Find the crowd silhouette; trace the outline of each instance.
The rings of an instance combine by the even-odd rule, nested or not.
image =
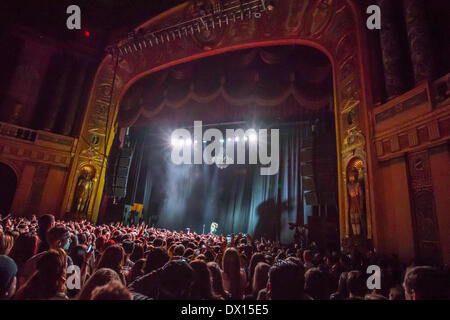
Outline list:
[[[420,266],[412,262],[407,265],[402,264],[397,257],[377,255],[372,250],[363,255],[355,249],[350,255],[330,250],[321,250],[315,245],[302,249],[294,244],[282,244],[262,238],[254,239],[249,235],[231,235],[231,240],[222,235],[202,234],[153,228],[144,225],[134,226],[124,226],[120,223],[105,225],[95,225],[87,221],[56,221],[53,215],[43,215],[38,218],[2,218],[0,228],[0,299],[33,300],[257,300],[430,300],[449,299],[450,278],[447,266]],[[366,268],[371,265],[378,265],[381,270],[381,288],[368,289]]]

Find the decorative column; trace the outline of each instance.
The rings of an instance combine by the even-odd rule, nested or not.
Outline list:
[[[424,0],[404,0],[403,3],[405,20],[408,36],[411,59],[413,67],[415,82],[417,84],[423,81],[432,80],[435,74],[435,64],[431,40],[431,34],[426,15],[426,5]]]
[[[75,79],[72,91],[68,102],[66,110],[60,110],[62,117],[61,116],[62,121],[59,127],[58,133],[65,135],[70,135],[76,118],[77,111],[83,111],[80,109],[80,104],[82,103],[83,89],[84,85],[87,75],[88,67],[88,63],[85,61],[77,61],[76,64],[78,69],[79,69]]]
[[[59,76],[56,80],[57,82],[54,88],[54,93],[47,108],[46,118],[44,119],[44,123],[42,127],[43,130],[52,131],[55,129],[56,122],[58,117],[58,114],[63,102],[64,94],[66,90],[71,67],[70,57],[66,56],[62,56],[60,62],[60,67]]]
[[[381,17],[380,44],[382,52],[382,56],[384,69],[384,73],[385,87],[388,99],[390,99],[403,93],[408,90],[408,83],[407,72],[405,72],[405,60],[406,52],[402,49],[401,32],[399,26],[399,21],[395,5],[395,1],[389,0],[376,0],[381,10]]]

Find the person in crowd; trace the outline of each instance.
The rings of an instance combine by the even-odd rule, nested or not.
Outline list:
[[[37,253],[38,245],[38,237],[32,233],[28,232],[20,235],[15,242],[10,252],[9,256],[14,260],[16,264],[18,269],[17,276],[18,279],[23,279],[22,273],[25,265],[27,261]],[[18,286],[20,286],[24,283],[19,283]]]
[[[146,261],[144,268],[144,274],[147,274],[155,270],[164,266],[169,260],[170,259],[168,255],[164,249],[158,247],[151,250],[150,251],[147,256]]]
[[[235,300],[240,300],[244,297],[244,292],[247,283],[245,270],[241,268],[241,264],[239,252],[234,248],[226,248],[222,261],[222,274],[224,289],[231,294],[231,298]]]
[[[63,249],[50,249],[42,254],[41,258],[37,261],[36,266],[37,271],[33,275],[16,293],[15,299],[20,300],[67,300],[68,298],[65,293],[66,289],[66,280],[67,256]]]
[[[330,288],[329,281],[330,283],[330,278],[329,274],[321,270],[317,267],[308,269],[305,274],[305,291],[309,296],[315,300],[328,300],[330,296]]]
[[[143,259],[143,258],[136,261],[130,271],[129,275],[127,279],[127,283],[131,283],[132,282],[141,276],[144,275],[144,268],[146,261],[146,259]]]
[[[337,291],[334,293],[330,295],[330,300],[345,300],[348,298],[347,281],[347,272],[342,272],[339,278]]]
[[[18,269],[16,264],[13,259],[5,255],[0,255],[0,300],[7,300],[12,299],[16,291],[17,281],[17,277],[16,277]]]
[[[13,235],[10,234],[5,232],[0,232],[0,255],[9,255],[14,243],[14,239]]]
[[[124,250],[125,254],[124,262],[124,266],[129,268],[133,267],[134,263],[130,258],[130,257],[133,252],[135,248],[135,243],[129,240],[126,240],[122,242],[122,246]]]
[[[266,288],[267,286],[268,278],[268,274],[271,266],[264,262],[259,262],[256,266],[254,270],[253,276],[251,279],[251,286],[252,290],[250,295],[245,298],[248,300],[257,300],[259,295],[260,291]]]
[[[303,259],[305,271],[306,271],[309,269],[314,267],[313,258],[314,260],[314,254],[312,250],[305,250],[303,253]]]
[[[304,291],[304,267],[298,265],[291,261],[285,260],[279,260],[269,269],[269,278],[267,286],[267,297],[271,300],[312,300]]]
[[[145,246],[137,244],[139,245],[135,245],[132,253],[130,256],[130,261],[134,263],[135,263],[139,260],[144,258],[145,256],[144,247]]]
[[[89,279],[85,284],[81,290],[78,295],[77,300],[91,300],[92,291],[98,287],[104,286],[112,281],[120,281],[120,277],[117,272],[111,269],[107,268],[101,268],[96,271]]]
[[[397,286],[390,288],[389,293],[389,300],[405,300],[405,297],[402,286],[401,285],[397,285]]]
[[[371,294],[366,294],[364,298],[364,300],[378,301],[383,300],[389,300],[386,297],[380,294],[373,293]]]
[[[91,300],[133,300],[133,296],[127,288],[121,281],[113,280],[103,286],[95,288],[92,292],[91,296]]]
[[[247,292],[248,294],[252,294],[254,293],[253,290],[252,285],[253,287],[253,278],[255,270],[256,267],[258,263],[263,262],[265,262],[265,256],[264,254],[260,252],[255,252],[251,257],[249,265],[249,269],[248,278],[250,279],[248,289],[247,287]]]
[[[122,268],[124,264],[125,252],[122,246],[118,245],[112,245],[107,248],[104,252],[101,258],[98,263],[97,270],[103,268],[109,268],[113,270],[118,273],[123,283],[126,284],[125,276],[122,272]]]
[[[450,299],[447,295],[446,289],[444,285],[446,283],[442,272],[434,267],[426,266],[419,266],[408,269],[404,278],[403,286],[405,293],[406,300],[439,300]]]
[[[349,295],[349,300],[363,300],[365,295],[366,295],[367,291],[366,279],[361,271],[354,270],[347,273],[347,278],[346,285]]]
[[[50,246],[47,239],[47,234],[50,229],[54,227],[55,223],[55,217],[50,214],[46,214],[41,216],[38,218],[38,236],[40,240],[40,243],[38,249],[38,253],[40,253],[46,251],[51,248],[50,247]]]
[[[57,250],[61,249],[67,251],[70,245],[70,234],[66,227],[62,225],[58,225],[48,230],[46,239],[50,249]],[[42,258],[46,251],[36,254],[28,260],[25,264],[19,283],[24,283],[33,275],[37,268],[36,267],[37,262]],[[73,264],[71,257],[67,257],[68,261],[68,266]]]
[[[217,295],[216,295],[213,289],[211,275],[210,271],[207,265],[204,261],[198,259],[191,262],[190,265],[194,271],[194,282],[191,291],[191,299],[198,300],[218,300],[221,298]]]
[[[221,297],[221,299],[225,300],[229,300],[231,299],[231,295],[227,292],[224,289],[223,284],[222,273],[219,266],[216,262],[212,261],[211,261],[207,263],[208,269],[210,270],[212,282],[212,286],[215,294]]]
[[[191,289],[195,279],[195,273],[191,266],[186,262],[182,260],[172,260],[162,267],[154,271],[139,278],[129,285],[129,289],[133,294],[135,300],[146,300],[150,299],[161,300],[185,300],[191,298]]]

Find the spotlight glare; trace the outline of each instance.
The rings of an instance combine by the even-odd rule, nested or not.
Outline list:
[[[244,141],[247,141],[248,139],[246,135],[244,138]]]
[[[249,138],[251,142],[253,142],[257,140],[257,138],[256,134],[250,134]]]
[[[238,142],[239,141],[239,137],[235,137],[235,141]]]
[[[199,142],[196,140],[194,140],[194,144],[197,144]]]
[[[224,139],[220,139],[220,142],[223,143],[224,141]]]
[[[228,138],[227,141],[230,142],[231,140],[231,138]]]
[[[190,138],[186,140],[186,144],[189,145],[193,144],[192,143],[192,141]]]

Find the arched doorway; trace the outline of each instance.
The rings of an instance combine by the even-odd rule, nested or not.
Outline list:
[[[371,186],[373,154],[369,126],[368,102],[371,96],[370,91],[368,58],[363,29],[366,25],[362,21],[359,9],[352,0],[307,0],[280,2],[270,14],[238,23],[227,23],[221,32],[188,36],[184,38],[176,38],[176,33],[160,34],[158,39],[152,38],[130,39],[121,41],[127,55],[107,55],[98,69],[92,89],[68,184],[64,204],[67,213],[72,201],[76,184],[76,172],[87,162],[95,166],[100,175],[93,188],[94,194],[89,210],[95,222],[100,205],[105,182],[104,178],[108,154],[116,133],[118,108],[128,89],[137,81],[147,75],[172,66],[205,57],[242,49],[267,46],[292,45],[302,45],[314,47],[327,55],[332,64],[337,153],[338,157],[338,174],[340,234],[341,240],[349,236],[349,227],[348,223],[349,209],[346,168],[355,154],[362,160],[367,178],[364,185],[364,189],[367,212],[367,238],[372,239],[373,214],[374,210],[373,191]],[[135,29],[138,34],[160,29],[172,24],[176,21],[184,21],[192,18],[193,2],[188,1],[152,19]]]
[[[17,184],[17,178],[15,173],[11,167],[5,164],[0,162],[0,211],[5,217],[10,211],[16,190]]]

